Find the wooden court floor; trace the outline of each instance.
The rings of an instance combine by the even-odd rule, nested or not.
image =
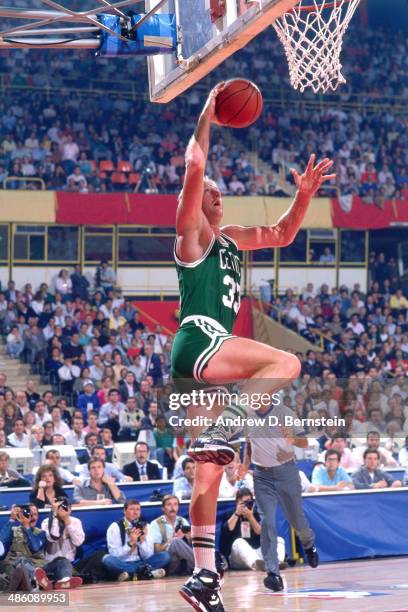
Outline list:
[[[245,611],[270,611],[281,610],[293,612],[367,612],[408,612],[408,557],[325,564],[316,569],[301,566],[283,571],[286,590],[278,594],[272,594],[263,585],[264,574],[260,572],[227,572],[223,589],[224,604],[227,612]],[[194,611],[180,597],[177,591],[183,579],[172,578],[146,582],[126,583],[113,583],[88,586],[70,592],[70,606],[64,610],[83,611],[130,612],[135,611],[158,612],[183,612]],[[44,611],[50,608],[30,606],[30,610]]]

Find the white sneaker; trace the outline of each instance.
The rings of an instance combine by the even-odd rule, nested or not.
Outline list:
[[[129,572],[123,571],[125,572],[120,573],[117,579],[118,582],[121,582],[128,581],[130,577],[128,573]]]
[[[160,569],[152,570],[152,575],[154,579],[164,578],[166,575],[166,573],[164,569],[162,568]]]

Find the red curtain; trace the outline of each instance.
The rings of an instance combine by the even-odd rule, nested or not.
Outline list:
[[[373,204],[365,204],[360,197],[354,196],[346,196],[339,199],[332,199],[332,218],[333,226],[339,228],[360,229],[364,230],[386,228],[393,222],[402,222],[408,220],[408,201],[398,201],[390,200],[385,202],[382,209]]]

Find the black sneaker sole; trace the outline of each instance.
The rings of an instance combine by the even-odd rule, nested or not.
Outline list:
[[[232,447],[225,445],[226,446],[206,444],[204,448],[190,448],[187,452],[188,456],[198,463],[211,463],[223,466],[228,464],[235,459],[235,452]]]
[[[193,594],[187,587],[184,586],[179,589],[179,593],[182,598],[191,606],[198,612],[203,612],[203,608]],[[204,608],[205,612],[207,608]]]

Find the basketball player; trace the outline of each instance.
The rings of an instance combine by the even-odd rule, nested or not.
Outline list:
[[[254,341],[233,336],[232,329],[240,304],[240,285],[241,273],[238,251],[287,246],[293,241],[300,227],[313,195],[325,181],[333,179],[336,175],[324,175],[332,164],[327,158],[314,166],[315,156],[311,156],[304,175],[300,175],[292,168],[297,191],[294,201],[288,211],[272,226],[245,227],[232,225],[221,227],[223,212],[221,195],[216,183],[204,176],[208,154],[211,123],[217,123],[215,112],[216,97],[225,85],[221,83],[212,90],[201,113],[195,132],[187,147],[185,180],[179,199],[176,221],[175,261],[179,280],[181,305],[180,326],[174,341],[172,353],[172,374],[174,379],[193,379],[202,385],[213,386],[242,379],[250,379],[247,391],[251,392],[251,379],[254,391],[259,392],[259,384],[264,383],[262,390],[271,393],[297,377],[300,371],[300,363],[294,355]],[[195,482],[190,507],[195,566],[193,575],[180,590],[180,595],[198,611],[224,612],[220,591],[220,577],[216,570],[214,546],[215,538],[216,506],[223,465],[234,459],[234,451],[227,441],[236,433],[236,428],[213,425],[202,432],[199,427],[192,430],[192,436],[196,438],[188,453],[197,461]],[[230,404],[222,414],[223,418],[244,417],[250,407]]]

